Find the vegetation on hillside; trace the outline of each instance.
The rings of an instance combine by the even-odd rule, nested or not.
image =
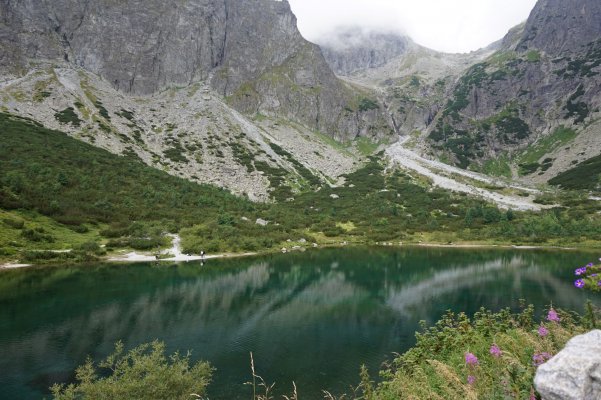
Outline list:
[[[589,200],[584,192],[566,192],[558,196],[540,196],[539,203],[559,206],[539,213],[505,211],[478,199],[432,187],[429,182],[398,170],[386,170],[379,157],[373,157],[361,168],[346,176],[346,184],[340,187],[319,186],[319,181],[311,178],[311,172],[298,166],[299,171],[313,188],[302,193],[277,193],[279,201],[266,204],[256,204],[209,185],[200,185],[174,177],[145,165],[138,158],[117,156],[21,118],[0,114],[0,135],[3,145],[0,149],[0,257],[25,256],[27,250],[90,249],[78,255],[29,252],[26,258],[31,261],[89,259],[103,252],[94,250],[101,244],[109,251],[119,248],[153,250],[169,244],[164,233],[179,232],[183,239],[184,251],[189,253],[259,251],[299,245],[350,243],[412,242],[423,241],[444,243],[461,241],[493,243],[575,244],[596,241],[601,233],[601,219],[598,202]],[[277,181],[279,172],[265,169],[268,179]],[[269,222],[266,226],[255,223],[258,217]]]

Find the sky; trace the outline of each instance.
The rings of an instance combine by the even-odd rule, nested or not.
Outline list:
[[[338,26],[359,26],[408,34],[418,44],[440,51],[457,53],[475,50],[486,46],[502,38],[509,29],[526,20],[537,0],[288,0],[298,20],[298,28],[306,39],[316,41]]]

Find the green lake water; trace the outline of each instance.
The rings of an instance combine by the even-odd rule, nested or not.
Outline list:
[[[215,260],[205,263],[68,266],[0,271],[0,399],[39,399],[49,397],[47,388],[54,382],[69,382],[73,377],[73,370],[90,355],[97,360],[110,353],[116,341],[122,340],[128,348],[156,339],[164,341],[169,352],[192,350],[193,359],[209,360],[216,370],[209,394],[210,399],[250,399],[250,387],[243,384],[251,379],[249,353],[253,351],[257,372],[269,382],[276,382],[276,392],[289,393],[295,381],[302,399],[319,399],[322,388],[338,395],[357,383],[360,364],[367,364],[374,377],[381,363],[412,346],[420,319],[432,324],[448,309],[472,314],[482,306],[495,310],[508,306],[516,310],[522,298],[540,308],[551,303],[558,307],[581,311],[587,298],[600,305],[601,296],[580,291],[572,286],[574,269],[598,258],[598,254],[577,252],[416,248],[342,248],[316,250],[303,253],[227,260]]]

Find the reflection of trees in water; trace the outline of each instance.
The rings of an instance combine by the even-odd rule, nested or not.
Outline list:
[[[45,325],[28,335],[2,347],[3,360],[9,360],[14,367],[19,368],[17,364],[21,363],[25,366],[32,363],[36,365],[60,364],[60,360],[73,358],[79,361],[99,344],[104,344],[98,351],[106,354],[116,341],[122,339],[127,343],[136,344],[140,342],[156,338],[167,338],[184,334],[194,334],[202,329],[203,325],[210,323],[223,328],[215,332],[216,336],[224,334],[231,328],[231,324],[227,324],[228,318],[238,317],[243,318],[251,314],[253,310],[240,308],[235,315],[228,313],[244,296],[251,297],[254,292],[262,288],[269,280],[268,264],[261,263],[235,273],[224,273],[210,280],[182,281],[159,290],[139,295],[131,303],[116,302],[97,308],[90,312],[64,321],[58,321],[51,326]],[[59,349],[56,342],[61,343]]]

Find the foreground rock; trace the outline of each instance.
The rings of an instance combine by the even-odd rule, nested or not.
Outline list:
[[[534,384],[544,400],[595,400],[601,398],[601,330],[596,330],[586,334],[577,336],[570,340],[564,349],[550,360],[538,368]]]

